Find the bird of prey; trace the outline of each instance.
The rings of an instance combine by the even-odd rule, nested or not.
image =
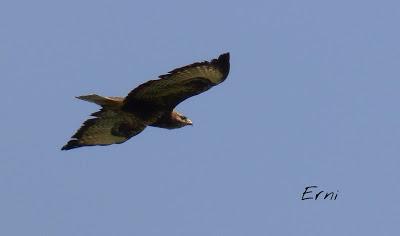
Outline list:
[[[176,111],[175,107],[187,98],[197,95],[221,83],[227,78],[230,67],[229,58],[229,53],[223,53],[218,58],[210,61],[199,62],[195,63],[175,69],[166,74],[159,76],[159,79],[147,81],[134,89],[125,97],[105,97],[94,94],[79,96],[76,98],[100,105],[102,109],[90,115],[94,118],[87,119],[77,132],[73,135],[68,143],[61,150],[68,150],[85,146],[104,145],[119,144],[124,142],[143,131],[148,126],[170,129],[180,128],[188,125],[192,125],[192,121],[182,114]]]

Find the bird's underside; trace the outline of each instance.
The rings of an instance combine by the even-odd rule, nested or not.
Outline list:
[[[76,97],[82,100],[94,103],[101,106],[101,110],[90,115],[94,117],[85,121],[78,131],[72,136],[70,141],[66,145],[62,147],[62,151],[85,146],[120,144],[143,131],[147,126],[151,126],[170,129],[182,127],[193,124],[188,118],[173,110],[178,104],[188,98],[199,94],[224,81],[229,73],[229,53],[225,53],[210,61],[199,62],[173,70],[167,74],[159,76],[158,80],[151,80],[139,86],[133,90],[125,97],[105,97],[94,94]]]

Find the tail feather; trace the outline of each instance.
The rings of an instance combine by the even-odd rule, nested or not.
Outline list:
[[[116,107],[122,106],[122,103],[124,99],[123,97],[106,97],[100,96],[96,94],[92,94],[88,95],[78,96],[76,98],[86,101],[91,102],[97,104],[101,106],[118,106]]]

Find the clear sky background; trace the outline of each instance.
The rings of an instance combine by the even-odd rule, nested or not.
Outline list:
[[[113,235],[193,235],[197,236],[230,235],[395,235],[399,234],[400,190],[399,182],[400,134],[399,90],[400,86],[400,1],[339,0],[331,1],[304,0],[238,1],[17,1],[0,2],[0,88],[2,104],[0,123],[0,235],[58,235],[62,236]],[[109,96],[124,96],[137,85],[180,66],[217,57],[221,53],[230,51],[231,55],[231,69],[228,79],[222,84],[179,105],[178,109],[194,121],[195,126],[174,130],[150,128],[122,145],[82,148],[69,151],[59,151],[62,146],[89,115],[98,109],[95,105],[75,99],[74,96],[92,93]],[[339,192],[337,200],[300,200],[305,187],[316,184],[320,190]]]

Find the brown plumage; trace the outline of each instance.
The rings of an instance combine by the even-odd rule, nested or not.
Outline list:
[[[199,94],[224,81],[227,77],[230,69],[229,58],[229,52],[219,56],[218,59],[196,63],[172,70],[168,74],[162,75],[156,80],[151,80],[139,86],[130,92],[125,98],[121,97],[105,97],[94,94],[76,97],[80,99],[95,103],[102,107],[100,111],[91,114],[94,118],[86,120],[78,131],[72,136],[70,141],[66,145],[62,147],[62,151],[85,146],[118,144],[122,143],[144,130],[147,126],[151,126],[170,129],[179,128],[193,124],[188,118],[173,109],[178,105],[178,104],[188,98]]]

